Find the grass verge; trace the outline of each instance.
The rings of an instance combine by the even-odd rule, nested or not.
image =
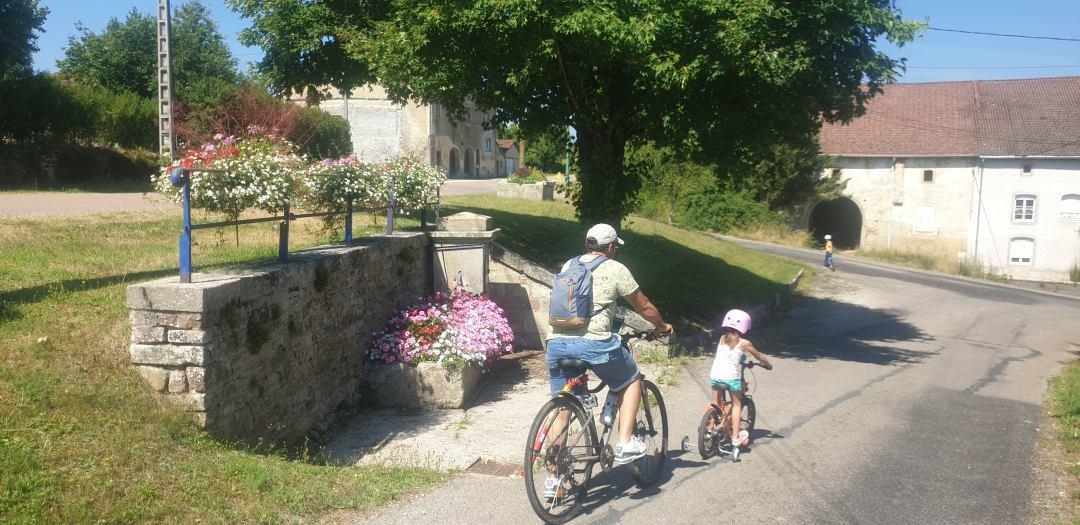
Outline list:
[[[0,397],[0,523],[170,522],[273,523],[310,519],[336,509],[366,510],[443,479],[441,474],[420,469],[344,468],[289,458],[285,453],[256,453],[212,440],[194,428],[190,416],[154,397],[128,365],[128,317],[124,296],[125,284],[176,274],[176,238],[181,226],[175,214],[119,214],[106,216],[54,219],[0,220]],[[222,232],[200,231],[195,234],[194,260],[198,270],[271,257],[276,253],[276,232],[269,223],[240,227],[241,247],[235,247],[232,228]],[[292,231],[293,249],[332,240],[313,226],[300,223]],[[379,231],[382,221],[357,218],[358,230]]]
[[[68,184],[52,187],[30,188],[10,188],[0,189],[0,193],[52,193],[56,192],[65,193],[143,193],[155,191],[153,184],[149,181],[116,180],[118,181],[91,181]]]
[[[850,253],[853,255],[907,267],[975,278],[999,281],[1007,280],[1005,277],[984,266],[978,262],[919,253],[890,250],[865,250],[861,249]]]
[[[625,221],[622,236],[627,243],[617,256],[632,272],[646,295],[656,303],[669,322],[692,327],[712,327],[727,309],[735,307],[749,308],[761,303],[783,288],[798,271],[797,264],[737,246],[704,233],[685,230],[656,221],[632,216]],[[493,217],[495,226],[504,230],[496,242],[548,268],[557,268],[568,259],[582,252],[587,226],[576,221],[572,207],[563,203],[500,199],[490,195],[448,197],[444,199],[444,214],[467,210]]]
[[[1080,479],[1080,361],[1075,361],[1064,367],[1060,375],[1051,380],[1050,414],[1058,420],[1060,428],[1059,440],[1066,455],[1064,464],[1068,465],[1067,474],[1073,478],[1072,486],[1076,487]],[[1080,523],[1080,490],[1075,489],[1068,500],[1072,503],[1067,513],[1072,523]]]

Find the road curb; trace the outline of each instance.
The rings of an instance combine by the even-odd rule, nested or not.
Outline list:
[[[786,284],[784,290],[775,293],[772,299],[749,310],[749,313],[754,323],[758,323],[770,317],[779,307],[792,293],[798,285],[805,272],[805,268],[800,268],[796,275]]]

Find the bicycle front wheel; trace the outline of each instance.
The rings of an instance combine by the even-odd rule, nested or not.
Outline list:
[[[574,518],[581,510],[581,503],[586,495],[594,461],[585,461],[578,458],[596,455],[596,439],[595,430],[581,405],[566,397],[557,397],[547,402],[534,419],[529,432],[524,460],[524,476],[528,498],[535,513],[545,522],[551,524],[562,524]]]
[[[720,441],[724,433],[721,426],[722,422],[721,414],[715,406],[711,406],[703,416],[698,431],[698,450],[703,460],[714,456],[718,452]]]
[[[668,423],[666,410],[662,396],[658,387],[650,381],[644,380],[642,390],[642,399],[639,406],[634,432],[646,445],[646,455],[630,464],[631,474],[639,486],[651,485],[656,482],[662,473],[667,457],[668,437]]]
[[[756,418],[756,407],[752,398],[748,396],[744,396],[742,406],[742,412],[740,422],[740,430],[746,430],[748,435],[748,440],[744,444],[748,444],[748,441],[753,435]]]

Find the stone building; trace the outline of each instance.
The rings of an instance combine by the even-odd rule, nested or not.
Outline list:
[[[354,152],[364,159],[383,159],[402,153],[415,153],[445,170],[451,178],[473,178],[505,176],[506,159],[498,146],[495,130],[484,130],[484,121],[490,115],[476,110],[470,110],[460,122],[453,122],[438,104],[427,105],[409,104],[403,106],[392,103],[379,85],[370,85],[346,94],[331,89],[331,98],[320,102],[320,108],[328,113],[341,116],[349,122]]]
[[[1068,281],[1071,269],[1080,262],[1080,76],[1027,79],[900,84],[889,85],[868,104],[866,113],[849,124],[824,125],[821,134],[822,153],[833,158],[824,176],[846,180],[845,197],[832,201],[810,203],[796,215],[817,238],[832,232],[837,246],[913,252],[978,261],[986,267],[1018,279]]]

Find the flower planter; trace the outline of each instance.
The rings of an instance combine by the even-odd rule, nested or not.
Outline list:
[[[503,180],[498,183],[497,196],[503,198],[516,198],[526,200],[547,201],[554,200],[555,190],[555,182],[541,182],[525,184],[521,184],[511,183]]]
[[[471,399],[478,389],[483,371],[483,366],[474,364],[465,366],[461,371],[451,372],[436,362],[425,362],[417,364],[368,362],[365,381],[376,393],[377,401],[380,406],[387,406],[411,408],[461,408]]]

